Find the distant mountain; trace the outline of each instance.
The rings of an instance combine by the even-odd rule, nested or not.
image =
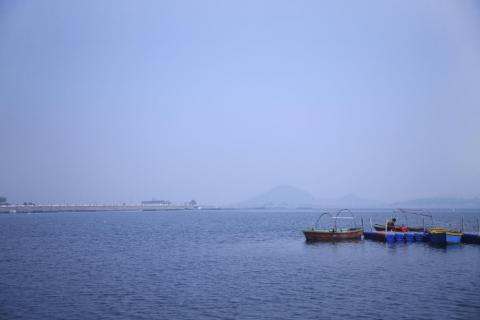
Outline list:
[[[422,198],[411,200],[399,202],[392,204],[393,207],[416,208],[480,208],[480,198],[477,197],[473,198],[451,198],[434,197],[430,198]]]
[[[438,197],[426,198],[422,198],[392,203],[387,203],[379,201],[361,198],[353,194],[349,194],[339,198],[331,199],[318,199],[308,192],[299,188],[287,185],[283,185],[271,189],[246,201],[232,205],[233,207],[242,208],[287,208],[291,209],[296,208],[320,208],[324,209],[333,208],[352,208],[356,209],[363,208],[455,208],[480,208],[480,198],[442,198]]]
[[[332,199],[318,199],[305,190],[288,185],[284,185],[273,188],[266,192],[254,197],[251,199],[235,205],[233,207],[248,208],[341,208],[345,207],[350,208],[369,208],[386,207],[387,205],[378,201],[360,198],[352,194],[347,195],[340,198]]]
[[[371,208],[388,207],[388,204],[379,201],[361,198],[353,194],[349,194],[342,197],[335,199],[323,199],[318,201],[318,203],[321,207],[330,208]]]
[[[288,185],[283,185],[271,189],[263,193],[248,200],[235,205],[235,207],[250,208],[285,208],[308,207],[312,207],[316,205],[317,201],[311,194],[304,190]]]

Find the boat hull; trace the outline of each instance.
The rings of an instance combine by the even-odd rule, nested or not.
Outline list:
[[[377,241],[385,241],[385,233],[381,231],[372,231],[368,232],[368,231],[363,233],[365,239],[367,239]]]
[[[480,234],[471,234],[465,233],[462,238],[462,242],[464,243],[473,244],[480,244]]]
[[[389,229],[388,231],[405,232],[411,231],[415,232],[419,232],[423,231],[423,228],[421,227],[415,227],[401,226],[397,226],[392,229],[394,230]],[[385,225],[375,224],[373,228],[377,231],[385,231]]]
[[[324,230],[307,230],[303,231],[305,237],[307,242],[322,241],[331,241],[352,240],[356,240],[361,239],[363,233],[363,229],[352,229],[347,231],[336,231],[336,232]]]
[[[417,227],[407,226],[408,231],[415,232],[423,232],[424,230],[424,228],[422,227]]]

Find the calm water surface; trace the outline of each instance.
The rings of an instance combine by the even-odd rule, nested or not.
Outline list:
[[[0,215],[0,319],[318,319],[324,317],[328,319],[480,319],[480,246],[472,245],[444,248],[435,248],[423,243],[389,245],[368,241],[333,243],[305,244],[301,230],[312,226],[319,213],[312,211],[181,211],[175,212],[78,213],[33,214],[29,215]],[[462,214],[471,229],[480,213],[476,211],[454,212],[434,212],[440,222],[459,223]],[[384,221],[389,213],[360,211],[366,222],[372,216],[376,222]]]

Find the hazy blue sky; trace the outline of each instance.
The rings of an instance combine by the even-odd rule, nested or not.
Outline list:
[[[81,1],[0,1],[0,194],[14,201],[59,202],[122,201],[133,202],[154,197],[176,201],[196,199],[203,203],[230,203],[248,198],[279,184],[292,184],[324,198],[353,193],[363,197],[387,201],[429,196],[480,196],[480,6],[478,1],[104,1]]]

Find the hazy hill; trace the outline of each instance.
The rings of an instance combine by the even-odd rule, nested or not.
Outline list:
[[[301,207],[324,208],[338,208],[342,207],[357,208],[371,208],[383,206],[387,206],[385,204],[378,201],[360,198],[352,194],[347,195],[343,197],[335,199],[318,199],[305,190],[288,185],[284,185],[273,188],[266,192],[238,204],[234,205],[235,207],[250,208],[296,208]]]
[[[318,201],[318,203],[321,207],[328,208],[339,208],[343,207],[350,208],[371,208],[388,207],[388,204],[379,201],[361,198],[353,194],[349,194],[342,197],[334,199],[323,199]]]
[[[480,198],[443,198],[437,197],[416,199],[392,203],[387,203],[379,201],[361,198],[353,194],[334,199],[318,199],[308,192],[299,188],[287,185],[283,185],[271,189],[246,201],[233,205],[233,207],[246,208],[297,208],[301,207],[322,208],[328,209],[329,208],[480,208]]]
[[[248,200],[235,205],[235,207],[252,208],[280,208],[312,207],[316,205],[316,199],[308,192],[299,188],[287,185],[278,186]]]

